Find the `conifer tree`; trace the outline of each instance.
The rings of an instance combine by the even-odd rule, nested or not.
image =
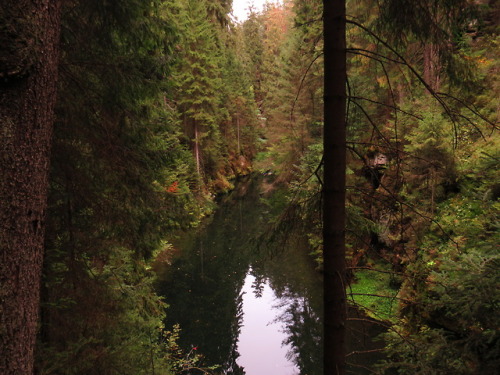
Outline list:
[[[464,112],[457,111],[459,99],[454,105],[450,105],[450,97],[435,91],[442,89],[452,90],[457,74],[463,74],[462,87],[472,90],[469,72],[460,70],[462,66],[449,48],[455,39],[450,36],[450,30],[463,34],[464,18],[457,18],[456,8],[449,12],[443,11],[450,3],[437,4],[435,9],[418,20],[418,10],[423,10],[419,4],[413,3],[399,15],[410,17],[400,25],[401,29],[391,35],[408,37],[406,45],[390,44],[383,39],[392,39],[377,34],[358,22],[362,18],[369,22],[374,22],[373,12],[349,21],[355,27],[349,32],[351,45],[348,51],[356,56],[350,59],[349,68],[349,146],[358,161],[349,159],[351,172],[350,181],[356,181],[356,170],[374,169],[374,155],[381,151],[389,160],[380,170],[373,187],[361,191],[367,196],[373,196],[374,210],[365,213],[382,228],[376,232],[372,223],[372,247],[369,251],[375,251],[378,257],[384,257],[400,270],[413,262],[418,254],[422,233],[430,223],[440,201],[456,187],[455,159],[451,151],[454,133],[459,134],[457,118],[464,118]],[[415,40],[425,43],[439,45],[439,65],[432,72],[422,55],[413,61]],[[432,93],[439,104],[439,110],[435,111],[436,105],[430,106],[418,86],[423,82],[424,88]],[[423,22],[420,27],[432,21],[432,27],[419,34],[417,24],[430,15],[436,18]],[[350,205],[359,201],[354,192],[349,192]],[[471,130],[477,137],[481,132],[481,127],[470,121],[475,130]],[[384,212],[393,217],[389,222],[382,222]],[[445,14],[451,18],[442,22],[438,21]],[[398,20],[385,20],[393,26]],[[409,71],[403,72],[400,65],[405,65]],[[446,70],[453,75],[447,78],[444,74]],[[368,83],[372,76],[376,78],[372,83]],[[399,66],[391,64],[400,60]],[[419,124],[413,128],[407,124]],[[387,26],[378,30],[387,31]],[[400,9],[400,3],[393,10]],[[381,7],[382,14],[387,9]],[[478,118],[473,113],[471,118]],[[325,148],[324,155],[329,153]],[[365,241],[370,243],[370,237]]]
[[[242,26],[243,44],[247,57],[246,66],[253,80],[253,91],[258,108],[260,109],[262,105],[263,97],[261,85],[262,83],[262,67],[264,46],[263,48],[264,28],[262,22],[262,18],[251,6],[249,16]]]
[[[20,1],[3,1],[0,5],[0,136],[0,285],[0,373],[7,375],[29,375],[33,374],[35,340],[38,326],[40,285],[46,217],[49,160],[54,108],[56,97],[60,24],[59,19],[60,1],[34,1],[24,0]]]
[[[179,14],[179,27],[186,31],[181,42],[180,58],[174,73],[174,80],[176,84],[177,94],[175,98],[188,141],[193,152],[199,177],[207,182],[216,176],[220,166],[222,148],[219,125],[224,119],[224,114],[220,110],[220,91],[222,87],[220,66],[221,60],[220,49],[216,26],[210,21],[206,1],[186,1],[181,8]]]
[[[60,98],[58,102],[52,159],[50,192],[42,300],[42,315],[38,345],[37,368],[38,373],[81,374],[115,373],[138,374],[166,370],[157,342],[164,306],[153,290],[153,280],[147,265],[153,253],[163,247],[167,230],[189,224],[190,218],[186,211],[197,211],[189,189],[190,153],[180,145],[175,116],[169,106],[166,77],[170,71],[175,35],[171,24],[159,3],[129,2],[73,1],[63,7],[62,60],[60,75]]]
[[[345,362],[346,352],[345,340],[346,308],[346,298],[345,219],[346,127],[346,72],[345,1],[325,1],[323,2],[324,58],[324,140],[323,218],[324,280],[325,339],[324,362],[324,374],[345,374],[346,368]]]

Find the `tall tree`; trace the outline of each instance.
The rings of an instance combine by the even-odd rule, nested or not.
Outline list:
[[[204,176],[208,183],[209,178],[215,176],[220,166],[222,143],[219,126],[224,114],[219,110],[221,85],[220,56],[216,25],[212,22],[207,8],[209,4],[204,1],[186,1],[181,8],[179,14],[179,27],[185,31],[179,53],[180,59],[174,74],[177,92],[175,99],[178,105],[186,135],[189,139],[190,147],[193,151],[197,172],[200,178]]]
[[[84,0],[73,0],[64,2],[61,19],[62,28],[59,88],[52,149],[49,200],[44,259],[41,320],[35,369],[38,374],[149,374],[161,371],[161,358],[155,341],[163,314],[162,305],[153,291],[151,274],[146,267],[153,252],[164,247],[167,229],[184,225],[190,220],[186,211],[196,212],[188,187],[191,161],[191,155],[178,141],[179,133],[168,99],[168,82],[176,33],[171,27],[170,14],[164,11],[160,1],[145,2],[135,1],[108,2]]]
[[[324,368],[324,374],[345,374],[345,331],[346,313],[345,218],[345,187],[346,179],[345,175],[346,161],[346,60],[345,1],[341,0],[333,1],[323,0],[324,53],[324,151],[323,218],[324,274],[325,337]]]
[[[50,148],[56,92],[58,57],[59,23],[60,1],[38,0],[6,0],[0,6],[0,117],[1,128],[0,137],[1,150],[0,167],[0,374],[31,374],[33,370],[34,348],[38,318],[40,281],[42,264]]]

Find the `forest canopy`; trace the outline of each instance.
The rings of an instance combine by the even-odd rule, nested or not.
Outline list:
[[[256,173],[274,176],[267,189],[285,189],[287,206],[271,225],[276,233],[294,229],[307,237],[310,255],[320,273],[326,269],[323,254],[324,172],[328,161],[322,141],[326,131],[325,80],[336,78],[325,48],[322,1],[316,0],[287,0],[280,3],[268,2],[260,12],[251,6],[247,20],[235,22],[231,16],[232,0],[193,0],[113,1],[85,0],[16,2],[10,0],[0,8],[0,46],[1,196],[2,286],[0,312],[2,330],[0,372],[7,374],[181,374],[187,366],[177,340],[182,331],[167,332],[163,324],[168,304],[157,291],[153,262],[171,257],[176,250],[172,244],[179,232],[193,230],[216,209],[216,198],[233,189],[239,177]],[[342,56],[348,81],[339,83],[345,93],[345,227],[346,296],[351,303],[388,328],[384,336],[384,360],[370,370],[382,374],[494,374],[500,365],[499,286],[500,139],[498,132],[500,86],[498,80],[499,2],[482,0],[346,0],[345,47]],[[15,334],[28,299],[30,321],[25,350],[9,343],[25,341]],[[26,273],[31,281],[15,285]]]

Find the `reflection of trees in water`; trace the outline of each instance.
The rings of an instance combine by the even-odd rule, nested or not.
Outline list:
[[[360,310],[352,306],[348,306],[348,319],[346,329],[346,346],[348,355],[347,360],[347,366],[351,373],[355,373],[361,375],[373,374],[374,372],[371,366],[377,362],[385,358],[381,350],[384,346],[384,342],[381,340],[374,339],[382,333],[386,331],[387,323],[382,322],[378,322],[368,317]]]
[[[239,185],[237,189],[223,198],[220,208],[198,232],[186,236],[178,246],[182,251],[162,276],[158,290],[171,307],[167,311],[166,328],[178,323],[181,328],[179,343],[182,348],[187,351],[193,346],[198,346],[198,351],[204,358],[202,366],[220,365],[224,374],[244,375],[244,370],[235,362],[239,355],[237,351],[237,341],[242,323],[242,298],[241,291],[251,258],[254,251],[248,243],[262,224],[262,217],[259,213],[257,181],[249,180]],[[240,214],[244,216],[243,226]]]
[[[267,282],[267,280],[264,276],[260,275],[254,273],[252,269],[250,269],[249,272],[254,278],[254,280],[251,287],[253,291],[256,298],[261,298],[263,295],[264,289]]]
[[[274,321],[282,324],[283,331],[288,337],[282,344],[291,346],[288,355],[288,359],[295,363],[301,374],[318,375],[323,373],[323,347],[322,284],[321,276],[314,269],[314,265],[308,255],[307,239],[298,234],[289,233],[286,243],[282,243],[286,247],[273,248],[271,252],[271,259],[264,256],[252,263],[252,274],[255,278],[255,284],[259,286],[267,281],[279,301],[275,307],[282,312]]]
[[[265,284],[269,283],[278,298],[283,299],[284,313],[278,319],[282,322],[288,338],[285,343],[291,346],[290,358],[296,363],[302,374],[314,375],[322,373],[322,349],[321,336],[322,328],[321,283],[308,260],[306,247],[296,244],[287,248],[285,254],[279,254],[266,244],[256,240],[270,224],[269,207],[259,193],[258,180],[254,179],[238,186],[236,190],[220,202],[220,208],[200,232],[183,240],[181,253],[162,277],[159,291],[171,306],[167,311],[167,328],[178,322],[181,328],[179,344],[187,351],[193,346],[198,346],[198,352],[204,356],[204,366],[221,365],[223,374],[244,375],[244,370],[236,362],[238,357],[237,344],[243,317],[241,290],[250,264],[255,281],[252,287],[257,296],[262,296]]]
[[[253,290],[258,296],[266,282],[272,288],[277,299],[277,303],[274,307],[282,313],[275,318],[276,324],[280,322],[287,337],[282,344],[291,347],[286,357],[295,364],[302,374],[313,375],[319,375],[323,373],[323,333],[321,277],[314,271],[307,255],[307,250],[302,241],[290,241],[292,245],[278,255],[274,251],[272,260],[262,258],[254,263],[251,273],[255,278],[253,286],[258,288]]]
[[[220,365],[226,374],[243,375],[242,369],[236,364],[236,360],[239,356],[237,349],[237,341],[242,323],[242,299],[241,290],[247,270],[247,262],[243,253],[236,252],[230,257],[224,254],[233,244],[231,240],[212,230],[211,236],[203,236],[194,241],[189,251],[185,251],[173,264],[161,285],[161,291],[167,302],[172,305],[167,311],[166,327],[169,327],[176,323],[180,323],[181,331],[179,343],[184,350],[188,350],[193,346],[198,346],[198,351],[204,358],[202,366]],[[200,244],[203,240],[203,261],[201,261]]]
[[[309,375],[322,374],[323,347],[322,340],[322,321],[311,307],[307,298],[299,296],[289,296],[281,298],[279,306],[283,311],[281,315],[276,318],[276,322],[281,322],[283,325],[283,329],[287,336],[282,344],[291,346],[287,354],[287,358],[295,363],[300,370],[300,373]]]
[[[240,293],[236,302],[237,308],[237,313],[231,324],[231,335],[232,339],[230,351],[227,360],[222,367],[226,370],[224,374],[241,375],[245,375],[244,369],[235,362],[240,355],[237,350],[237,339],[240,333],[243,320],[243,294]]]

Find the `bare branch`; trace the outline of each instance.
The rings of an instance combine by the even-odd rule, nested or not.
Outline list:
[[[301,92],[305,79],[306,78],[309,71],[317,60],[322,56],[323,56],[323,53],[319,53],[316,57],[315,56],[308,66],[302,77],[296,96],[292,105],[291,111],[290,114],[290,121],[293,121],[293,115],[295,107]]]
[[[347,294],[354,296],[358,295],[361,296],[368,296],[384,298],[393,299],[394,301],[394,299],[406,302],[407,303],[415,303],[415,302],[409,299],[402,298],[395,296],[391,296],[375,294],[365,293],[356,293],[350,292]]]
[[[461,99],[446,93],[440,92],[436,93],[439,95],[456,101],[463,106],[467,108],[470,112],[479,117],[479,118],[487,123],[492,126],[492,128],[496,130],[500,130],[500,127],[495,123],[491,121],[479,112],[479,110],[475,108],[473,108],[473,105],[470,105]]]
[[[377,269],[371,267],[363,266],[357,266],[355,267],[346,267],[349,269],[359,269],[368,270],[376,272],[403,276],[404,274],[405,273],[393,271],[388,271]]]
[[[376,132],[387,145],[388,147],[391,146],[390,142],[381,132],[378,127],[371,118],[367,111],[364,108],[364,107],[355,101],[352,102],[363,112],[363,113],[372,126],[373,128]]]
[[[346,52],[367,57],[374,60],[383,63],[385,59],[386,61],[391,62],[402,65],[406,65],[405,62],[391,58],[387,56],[381,54],[374,51],[358,48],[347,48]]]
[[[457,148],[458,130],[456,116],[457,116],[443,99],[442,94],[435,91],[416,70],[405,58],[384,40],[369,29],[363,25],[353,20],[346,20],[347,23],[354,25],[365,31],[378,42],[395,55],[398,58],[390,60],[407,67],[410,71],[418,80],[431,95],[441,106],[447,114],[451,121],[453,126],[454,136],[454,148]],[[450,95],[446,94],[447,98]],[[490,124],[492,122],[486,121]],[[482,117],[483,120],[486,120]]]
[[[346,357],[353,355],[362,354],[370,353],[381,352],[385,350],[382,348],[379,349],[364,350],[358,351],[353,351],[347,354]]]
[[[364,97],[354,96],[349,98],[356,100],[360,100],[367,101],[371,103],[387,107],[395,110],[396,111],[403,113],[418,120],[423,120],[423,118],[422,117],[407,111],[406,111],[395,105],[391,105],[383,103],[370,99]]]

